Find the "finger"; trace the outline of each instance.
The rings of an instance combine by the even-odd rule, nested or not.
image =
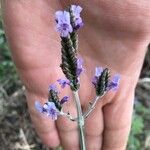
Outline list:
[[[103,124],[103,116],[102,107],[102,103],[103,102],[99,101],[96,106],[92,113],[91,113],[85,121],[85,129],[86,145],[88,150],[100,150],[102,145],[102,140]]]
[[[42,99],[42,98],[38,96],[38,97],[32,93],[33,94],[27,93],[27,99],[28,99],[27,101],[30,114],[32,120],[35,128],[39,136],[43,142],[44,143],[48,146],[52,148],[54,148],[58,146],[59,146],[60,142],[59,137],[55,124],[55,122],[50,118],[43,115],[38,112],[37,111],[35,108],[35,100],[39,99],[42,104],[44,104],[46,101],[46,99]]]
[[[103,149],[108,150],[116,150],[125,149],[127,142],[131,124],[132,113],[133,107],[134,93],[132,89],[127,87],[128,90],[120,91],[118,91],[119,95],[115,96],[112,103],[111,104],[107,104],[103,109],[104,115],[104,126],[105,126],[104,130],[103,145]]]
[[[61,141],[61,144],[65,150],[79,150],[79,141],[78,136],[77,123],[69,120],[69,119],[62,117],[60,117],[57,121],[57,127]],[[69,104],[72,102],[70,102],[65,106],[64,110],[68,110],[71,115],[76,116],[76,109],[73,104]]]

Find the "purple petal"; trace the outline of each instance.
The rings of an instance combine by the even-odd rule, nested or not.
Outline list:
[[[56,120],[58,115],[58,111],[52,108],[49,110],[48,111],[46,115],[52,118],[52,120]]]
[[[64,16],[64,20],[65,20],[67,24],[70,24],[70,13],[66,11],[64,11],[64,15],[62,16]]]
[[[77,68],[77,76],[79,77],[82,72],[82,68]]]
[[[63,11],[58,11],[55,13],[55,17],[57,21],[60,21],[63,15]]]
[[[35,101],[35,107],[38,112],[42,113],[43,109],[43,108],[40,102],[39,101]]]
[[[48,109],[48,104],[46,102],[43,106],[43,109],[46,110]]]
[[[82,72],[84,70],[83,65],[83,59],[79,58],[78,60],[77,58],[77,74],[78,78],[79,76]]]
[[[58,11],[55,13],[56,21],[57,25],[56,23],[56,29],[60,34],[61,37],[67,37],[69,34],[70,33],[74,30],[73,29],[70,22],[70,16],[69,12],[65,11]]]
[[[108,90],[117,90],[119,86],[120,79],[120,75],[114,75],[111,81],[108,85],[107,91]]]
[[[61,105],[67,102],[69,97],[68,96],[64,96],[61,100],[60,103]]]
[[[51,84],[49,87],[49,91],[52,90],[56,92],[57,92],[57,86],[55,84]]]
[[[92,82],[96,87],[98,80],[98,79],[101,75],[102,71],[103,73],[103,68],[101,67],[96,67],[95,70],[95,75],[92,80]]]
[[[56,120],[58,115],[59,114],[57,109],[54,103],[52,102],[47,102],[47,111],[46,115],[51,117],[53,120]]]
[[[76,6],[76,11],[75,9],[76,13],[80,14],[82,10],[82,7],[78,6]]]
[[[74,29],[75,30],[76,30],[83,26],[83,22],[81,16],[80,18],[80,14],[82,10],[83,9],[79,6],[73,5],[71,7],[72,14],[73,12],[75,26]]]
[[[60,84],[63,89],[64,87],[65,89],[66,85],[70,85],[70,81],[66,79],[59,79],[57,80],[59,84]]]
[[[50,109],[54,109],[57,110],[57,109],[54,102],[47,102],[47,106],[49,107],[46,108]]]
[[[82,68],[83,64],[83,59],[82,58],[78,58],[77,61],[77,66],[80,68]]]
[[[84,23],[83,23],[81,18],[78,18],[77,20],[76,18],[74,30],[78,30],[79,28],[83,27]]]
[[[97,85],[98,77],[94,76],[92,80],[92,83],[96,86]]]
[[[82,10],[83,9],[79,6],[73,5],[71,5],[71,9],[74,15],[78,17],[79,17]]]
[[[52,102],[46,102],[43,106],[43,108],[39,101],[36,101],[35,104],[35,108],[41,113],[51,117],[53,120],[56,120],[58,115],[59,115],[59,113],[54,103]]]
[[[101,67],[96,67],[95,70],[95,76],[98,77],[100,76],[103,71],[103,68]]]
[[[112,81],[116,83],[119,83],[120,79],[120,75],[119,74],[115,74],[117,75],[114,75]]]

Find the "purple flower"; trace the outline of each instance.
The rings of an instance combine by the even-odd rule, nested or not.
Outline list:
[[[112,79],[109,83],[107,89],[108,90],[117,90],[119,85],[120,79],[120,75],[116,74],[118,75],[114,75]]]
[[[101,75],[102,71],[103,73],[103,68],[101,67],[96,67],[95,70],[95,75],[92,80],[92,82],[96,87],[98,80],[98,79]]]
[[[77,74],[78,78],[79,76],[82,72],[84,70],[83,65],[83,61],[80,57],[80,59],[77,59]]]
[[[58,82],[61,86],[61,88],[65,88],[67,86],[65,85],[70,85],[70,81],[66,79],[59,79],[57,80]]]
[[[74,29],[76,30],[83,26],[83,22],[81,16],[80,18],[80,14],[82,10],[83,9],[79,6],[73,5],[71,5],[71,9],[74,19],[75,26]]]
[[[39,101],[35,101],[35,107],[38,112],[42,113],[43,112],[43,108],[40,102]]]
[[[38,101],[35,102],[35,107],[38,112],[39,110],[39,112],[44,114],[52,118],[52,120],[57,120],[57,118],[59,114],[59,112],[56,107],[54,103],[52,102],[48,102],[46,103],[42,106],[40,102]]]
[[[49,87],[49,92],[51,90],[57,92],[57,88],[55,84],[51,84]]]
[[[60,103],[61,105],[67,102],[69,97],[68,96],[64,96],[61,100]]]
[[[103,73],[103,68],[101,67],[96,67],[95,70],[95,76],[97,77],[101,76],[102,71]]]
[[[73,29],[70,23],[70,16],[69,12],[65,11],[58,11],[55,13],[56,21],[57,25],[56,23],[56,29],[60,34],[61,37],[67,37],[69,34],[70,33],[74,30]]]

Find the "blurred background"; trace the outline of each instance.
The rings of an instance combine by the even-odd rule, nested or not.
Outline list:
[[[50,150],[46,146],[42,144],[40,140],[36,134],[33,127],[28,113],[26,101],[25,102],[24,88],[16,72],[16,69],[12,61],[10,51],[8,47],[4,31],[2,25],[2,20],[0,17],[0,150]],[[146,56],[140,78],[138,84],[137,84],[135,101],[132,127],[129,139],[128,144],[127,150],[150,150],[150,45]],[[60,147],[56,150],[61,149]]]

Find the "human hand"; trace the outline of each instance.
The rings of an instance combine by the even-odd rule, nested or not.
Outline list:
[[[87,149],[105,149],[103,150],[116,149],[121,150],[125,148],[130,127],[135,85],[136,85],[142,64],[147,46],[149,42],[150,31],[149,29],[150,21],[148,16],[150,15],[150,6],[148,1],[139,2],[137,1],[131,2],[127,1],[121,2],[114,2],[109,0],[105,1],[101,0],[92,2],[82,1],[79,2],[83,9],[83,19],[85,24],[84,28],[80,31],[80,35],[79,52],[84,61],[86,71],[81,78],[81,87],[80,92],[81,102],[84,110],[86,108],[89,102],[94,97],[94,90],[92,90],[91,81],[95,66],[101,66],[110,68],[113,73],[119,73],[121,76],[121,81],[119,89],[116,93],[110,92],[100,101],[93,112],[86,121],[85,132],[86,135]],[[55,147],[61,142],[65,150],[79,149],[77,126],[75,123],[70,121],[65,118],[60,118],[56,123],[49,119],[46,119],[40,116],[36,111],[34,107],[35,100],[39,99],[43,103],[47,101],[48,89],[49,84],[54,82],[63,75],[59,67],[60,61],[60,48],[58,35],[55,31],[54,13],[64,5],[68,6],[69,1],[57,2],[58,1],[52,2],[50,0],[42,1],[13,1],[4,0],[4,12],[5,26],[9,42],[13,53],[13,57],[21,77],[27,89],[27,100],[32,120],[39,135],[43,141],[45,143],[51,147]],[[71,100],[64,109],[68,110],[75,115],[75,109]],[[69,89],[65,89],[63,93],[71,96]]]

